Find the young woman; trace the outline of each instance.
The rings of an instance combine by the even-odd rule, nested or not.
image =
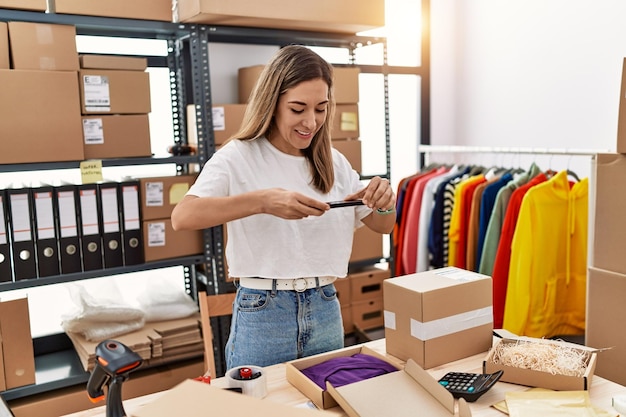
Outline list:
[[[332,66],[307,47],[291,45],[280,49],[265,67],[250,98],[240,131],[206,162],[194,185],[172,213],[172,225],[177,230],[195,230],[226,224],[228,236],[226,254],[230,276],[236,278],[238,289],[233,308],[232,325],[226,348],[227,369],[244,365],[266,366],[343,347],[344,336],[340,308],[333,281],[346,276],[355,228],[365,225],[378,233],[391,233],[395,220],[395,196],[387,180],[375,177],[364,185],[345,157],[332,147],[330,134],[334,109]],[[362,200],[363,205],[330,209],[328,202],[340,200]]]

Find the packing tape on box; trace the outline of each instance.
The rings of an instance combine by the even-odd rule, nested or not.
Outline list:
[[[262,398],[267,395],[267,381],[265,373],[262,368],[250,365],[248,366],[242,366],[230,369],[226,372],[226,376],[229,388],[241,388],[243,394],[253,397]]]

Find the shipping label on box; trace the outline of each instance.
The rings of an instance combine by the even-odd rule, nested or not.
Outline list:
[[[492,344],[493,318],[491,277],[453,267],[448,267],[429,271],[387,279],[383,285],[385,340],[387,352],[403,360],[413,359],[421,366],[426,369],[476,354],[488,351]]]

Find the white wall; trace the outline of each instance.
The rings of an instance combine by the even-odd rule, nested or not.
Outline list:
[[[615,150],[622,64],[626,53],[626,26],[623,22],[626,11],[626,1],[615,0],[431,0],[432,16],[432,91],[432,145],[496,146]],[[583,175],[588,176],[589,157],[536,156],[535,160],[544,168],[562,169],[570,167]],[[457,155],[461,158],[470,159],[478,156]]]

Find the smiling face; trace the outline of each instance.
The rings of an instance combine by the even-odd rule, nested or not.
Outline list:
[[[289,89],[279,97],[274,116],[274,123],[269,140],[276,148],[285,153],[298,156],[303,155],[303,150],[309,147],[315,135],[322,126],[326,119],[327,113],[329,87],[325,81],[320,78],[315,80],[304,81]]]

